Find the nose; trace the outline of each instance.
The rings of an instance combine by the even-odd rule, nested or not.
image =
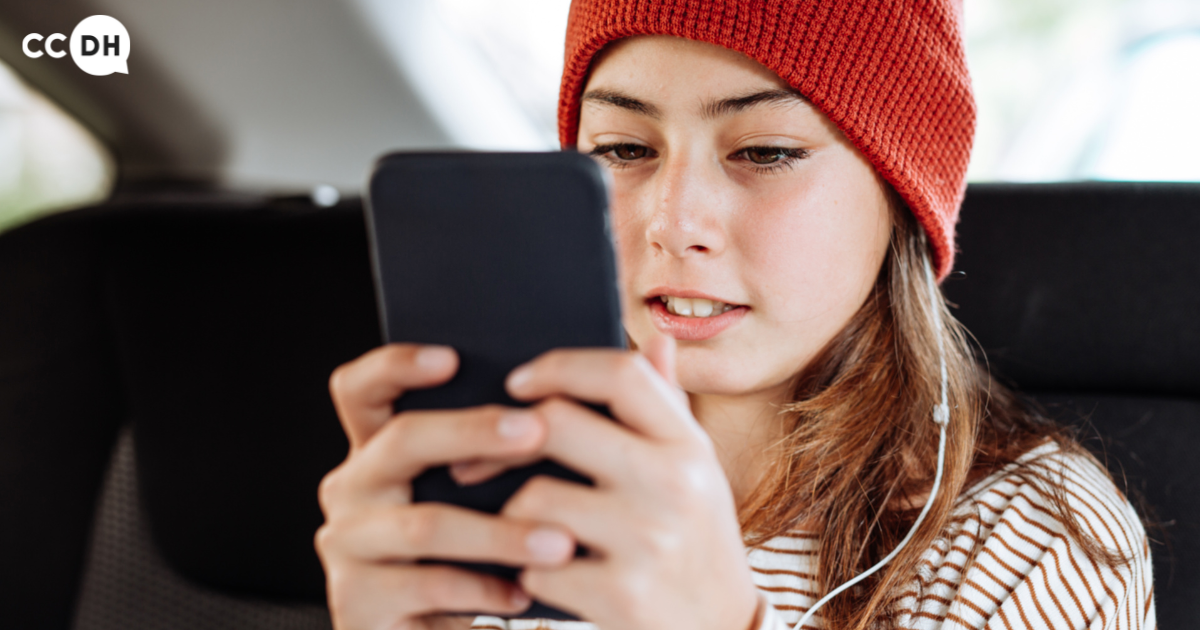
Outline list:
[[[677,258],[701,255],[714,256],[724,251],[726,239],[721,219],[720,168],[703,155],[677,155],[665,158],[654,176],[651,217],[647,225],[646,236],[648,243],[656,250]]]

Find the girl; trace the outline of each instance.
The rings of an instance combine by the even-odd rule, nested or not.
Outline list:
[[[352,446],[349,456],[322,484],[320,497],[327,521],[317,536],[336,628],[466,628],[473,620],[452,613],[483,610],[473,628],[584,628],[586,623],[513,620],[535,597],[609,630],[912,627],[1149,627],[1155,622],[1148,548],[1139,519],[1102,468],[1062,431],[1029,414],[978,365],[936,286],[952,267],[954,230],[975,119],[955,6],[936,1],[577,0],[571,10],[560,112],[562,143],[594,155],[613,174],[612,203],[627,332],[638,352],[560,349],[512,372],[507,388],[530,409],[484,408],[392,414],[392,401],[407,389],[435,386],[455,374],[453,349],[392,344],[336,370],[330,389]],[[496,517],[438,504],[410,504],[409,480],[428,466],[450,464],[459,483],[476,483],[505,469],[548,456],[595,479],[594,488],[541,477],[529,481]],[[425,557],[523,565],[519,586],[448,567],[415,563]],[[600,417],[580,403],[606,403],[618,422]],[[585,559],[572,557],[577,542],[591,550]]]

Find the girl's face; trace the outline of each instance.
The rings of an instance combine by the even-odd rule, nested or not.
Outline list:
[[[830,121],[770,70],[738,52],[677,37],[635,37],[610,44],[596,64],[584,92],[578,140],[580,150],[595,154],[613,175],[612,206],[624,304],[624,326],[635,343],[642,345],[657,331],[678,339],[678,378],[683,388],[694,395],[788,397],[792,379],[850,319],[863,303],[880,269],[889,240],[891,224],[885,187],[871,166]]]

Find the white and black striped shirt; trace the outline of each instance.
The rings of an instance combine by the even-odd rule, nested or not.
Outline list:
[[[1011,630],[1028,628],[1146,630],[1156,629],[1150,554],[1147,537],[1134,508],[1092,460],[1060,451],[1055,444],[1046,444],[964,492],[950,525],[922,557],[919,570],[891,607],[893,624],[896,628],[993,628]],[[756,586],[767,603],[759,630],[790,630],[820,595],[815,581],[818,541],[814,534],[797,531],[775,538],[747,552]],[[1132,561],[1122,566],[1108,567],[1089,560],[1051,507],[1051,488],[1024,473],[1035,458],[1044,478],[1049,471],[1086,534]],[[508,620],[486,616],[475,618],[473,630],[594,630],[590,623],[537,620]],[[811,630],[823,627],[819,612],[806,628]]]

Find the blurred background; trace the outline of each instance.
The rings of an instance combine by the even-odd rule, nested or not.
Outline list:
[[[48,212],[94,203],[114,195],[176,194],[197,190],[255,195],[310,194],[320,204],[358,193],[376,156],[391,149],[448,147],[537,150],[556,148],[555,110],[568,0],[209,0],[202,2],[155,0],[0,0],[0,231]],[[968,55],[979,104],[979,129],[969,177],[973,181],[1041,182],[1091,179],[1200,181],[1200,3],[1195,0],[965,0]],[[78,21],[94,13],[114,16],[130,30],[130,75],[89,76],[67,58],[27,58],[20,47],[25,34],[70,33]]]

